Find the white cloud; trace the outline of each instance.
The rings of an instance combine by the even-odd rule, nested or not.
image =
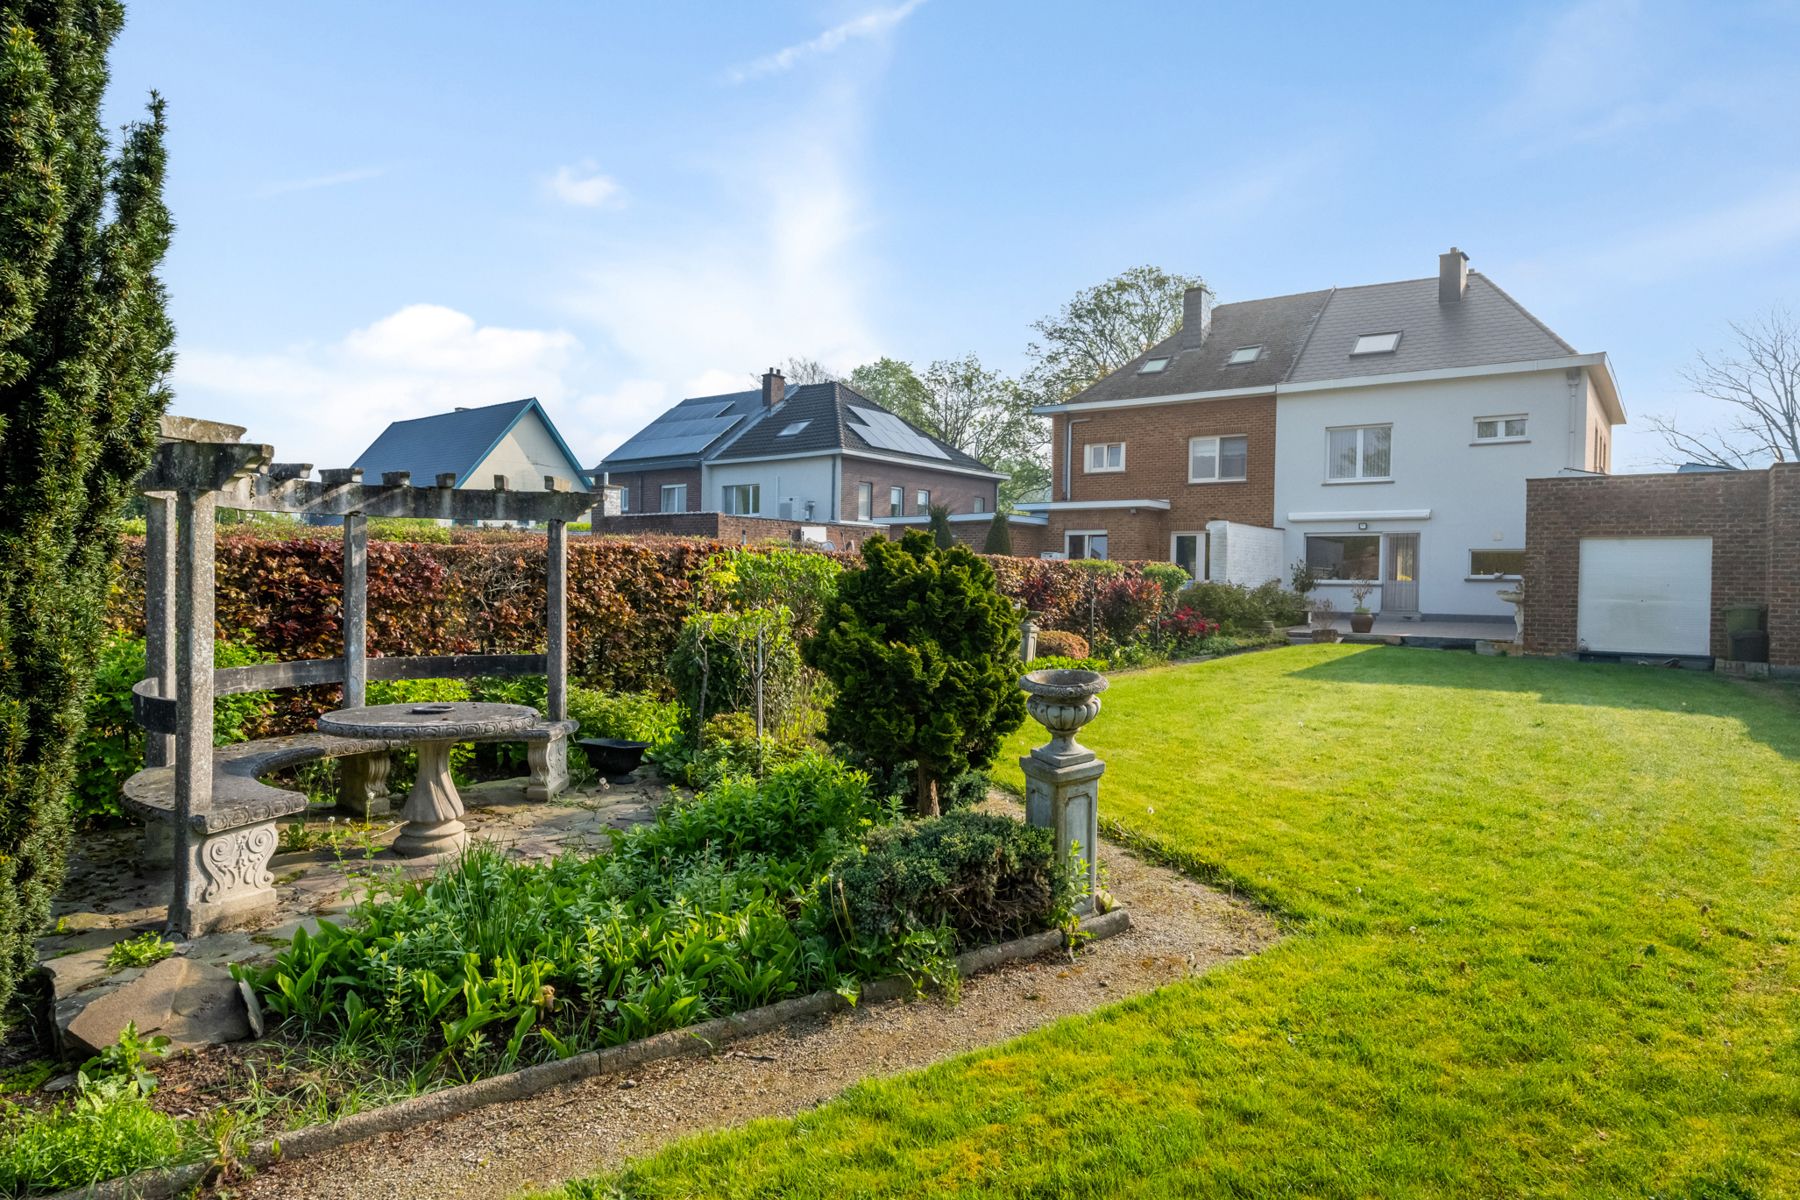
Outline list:
[[[685,190],[702,205],[690,220],[664,210],[667,223],[622,234],[615,250],[585,265],[581,283],[563,298],[571,313],[595,327],[620,375],[667,382],[667,404],[683,397],[749,389],[760,371],[791,356],[815,358],[841,373],[878,356],[880,344],[868,320],[869,297],[882,273],[863,242],[873,217],[856,182],[862,134],[860,80],[827,81],[799,107],[797,120],[771,128],[763,139],[732,139],[705,167],[710,176]]]
[[[440,305],[410,305],[328,344],[300,344],[273,353],[246,354],[184,348],[178,359],[174,380],[177,411],[246,425],[248,440],[271,444],[282,461],[311,462],[320,467],[348,466],[390,421],[533,396],[543,400],[562,427],[561,404],[572,392],[566,379],[582,346],[569,332],[481,326],[470,316]]]
[[[265,198],[296,192],[327,188],[367,180],[385,175],[391,170],[392,166],[367,166],[301,179],[267,184],[256,193]]]
[[[547,181],[547,187],[551,195],[563,202],[574,206],[596,208],[620,203],[623,199],[623,188],[615,179],[599,172],[595,163],[585,162],[575,167],[562,166]]]
[[[853,41],[881,37],[900,24],[923,4],[925,0],[905,0],[900,5],[873,10],[826,30],[812,39],[789,46],[732,69],[727,75],[728,82],[741,83],[757,78],[785,72],[807,59],[830,54]]]

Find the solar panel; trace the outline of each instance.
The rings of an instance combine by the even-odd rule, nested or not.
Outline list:
[[[675,410],[654,422],[608,456],[608,460],[623,460],[635,458],[656,458],[696,454],[737,425],[742,418],[728,413],[731,406],[725,406],[724,415],[715,415],[711,406],[694,415],[682,412],[680,406]]]
[[[852,405],[848,407],[856,426],[856,432],[869,444],[878,448],[924,457],[948,459],[948,455],[932,441],[916,431],[895,415],[883,411],[863,408]]]

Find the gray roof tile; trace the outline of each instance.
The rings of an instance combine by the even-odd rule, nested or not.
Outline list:
[[[1300,382],[1467,367],[1561,357],[1578,353],[1482,274],[1470,272],[1465,297],[1457,304],[1440,304],[1438,277],[1338,289],[1334,291],[1287,381]],[[1395,352],[1352,357],[1350,351],[1359,335],[1397,331],[1403,335]]]
[[[712,456],[713,461],[730,461],[784,454],[860,450],[916,460],[924,465],[989,470],[981,461],[909,425],[920,438],[936,448],[937,453],[913,452],[874,442],[858,431],[864,426],[847,410],[853,406],[891,415],[888,410],[839,381],[790,388],[785,403],[758,415],[719,452]],[[804,420],[806,426],[787,437],[780,431]]]

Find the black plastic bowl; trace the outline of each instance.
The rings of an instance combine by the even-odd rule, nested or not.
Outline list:
[[[644,754],[651,744],[647,742],[605,738],[587,738],[578,740],[589,763],[597,772],[611,781],[623,782],[642,764]]]

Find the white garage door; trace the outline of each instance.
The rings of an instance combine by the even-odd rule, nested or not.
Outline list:
[[[1649,654],[1710,655],[1712,543],[1710,538],[1583,538],[1580,545],[1578,637],[1585,649]]]

